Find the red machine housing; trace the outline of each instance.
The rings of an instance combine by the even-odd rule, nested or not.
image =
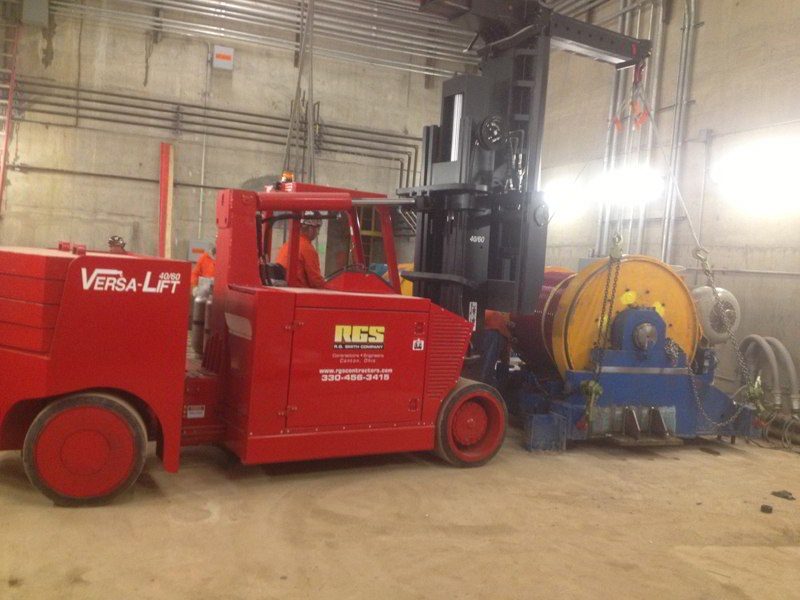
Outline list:
[[[177,471],[181,445],[217,444],[226,446],[248,464],[435,449],[453,464],[480,465],[497,453],[505,433],[506,411],[497,391],[459,378],[472,330],[471,324],[424,299],[400,296],[390,210],[377,194],[293,184],[263,193],[235,190],[221,192],[217,201],[217,265],[209,336],[202,362],[186,359],[189,263],[127,254],[94,253],[64,245],[58,250],[0,249],[0,449],[23,449],[26,468],[33,483],[57,502],[74,503],[110,498],[138,476],[144,451],[138,437],[155,439],[166,470]],[[294,261],[298,260],[300,218],[309,211],[348,216],[356,265],[328,281],[327,289],[313,290],[293,286]],[[381,220],[391,284],[366,270],[354,199],[375,201]],[[268,285],[260,269],[268,262],[273,216],[290,220],[290,261],[286,285]]]

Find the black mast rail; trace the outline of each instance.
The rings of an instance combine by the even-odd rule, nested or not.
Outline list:
[[[482,58],[480,75],[460,75],[444,83],[440,124],[425,127],[423,134],[422,186],[397,190],[400,196],[414,198],[418,221],[414,271],[405,275],[414,282],[415,295],[431,298],[434,302],[473,321],[480,331],[485,309],[525,314],[534,310],[542,286],[549,214],[539,189],[544,118],[551,49],[560,49],[625,69],[642,63],[650,55],[651,43],[555,13],[533,0],[421,0],[421,9],[446,17],[476,33],[476,50]]]

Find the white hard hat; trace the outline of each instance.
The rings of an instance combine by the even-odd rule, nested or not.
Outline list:
[[[306,226],[320,228],[322,225],[322,221],[319,217],[317,213],[306,213],[300,221],[301,225]]]

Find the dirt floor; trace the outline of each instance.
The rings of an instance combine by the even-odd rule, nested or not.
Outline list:
[[[364,458],[264,467],[242,467],[216,448],[185,451],[182,472],[169,476],[152,457],[136,489],[111,506],[91,509],[57,509],[28,485],[17,453],[0,453],[0,599],[115,599],[427,598],[614,598],[759,598],[800,598],[800,502],[773,497],[770,492],[786,489],[800,496],[800,456],[748,446],[701,443],[678,448],[634,451],[602,447],[580,447],[560,455],[532,455],[522,450],[514,434],[491,464],[474,470],[455,470],[424,454]],[[772,515],[760,512],[762,503],[774,506]]]

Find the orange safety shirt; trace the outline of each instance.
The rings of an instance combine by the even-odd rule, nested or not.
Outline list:
[[[196,287],[198,284],[201,277],[213,278],[215,275],[215,259],[211,257],[208,253],[203,253],[193,268],[191,276],[191,283],[192,287]]]
[[[304,235],[300,235],[299,254],[296,268],[297,276],[301,287],[312,288],[323,288],[326,282],[321,272],[319,256],[316,250],[309,240]],[[288,241],[280,248],[276,262],[282,265],[287,271],[288,278],[289,250],[290,242]]]

